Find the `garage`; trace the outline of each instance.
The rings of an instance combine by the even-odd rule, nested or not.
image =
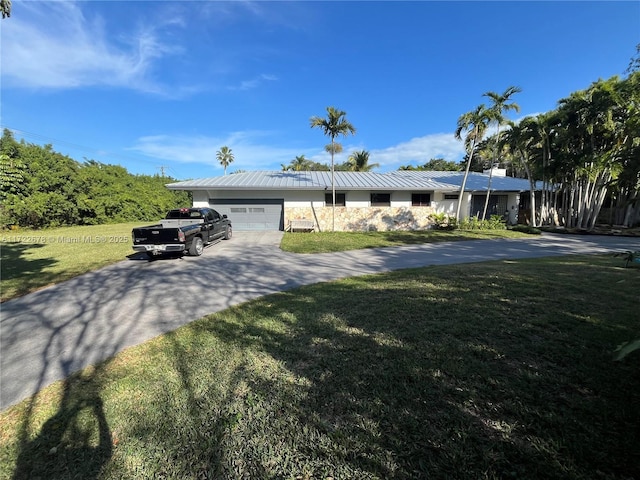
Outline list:
[[[209,205],[220,213],[226,214],[231,221],[234,231],[259,230],[284,230],[284,199],[209,199]]]

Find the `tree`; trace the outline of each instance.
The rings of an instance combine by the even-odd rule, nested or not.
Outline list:
[[[234,161],[234,156],[231,149],[227,146],[223,146],[216,154],[217,159],[224,169],[224,175],[226,175],[226,170],[229,164]]]
[[[379,167],[379,164],[368,164],[370,152],[364,150],[354,152],[348,159],[349,170],[359,172],[366,172],[371,171],[371,169]]]
[[[3,19],[11,16],[11,8],[12,4],[11,0],[0,0],[0,9],[2,16]]]
[[[309,170],[309,164],[311,163],[304,155],[300,155],[295,157],[290,163],[289,165],[282,165],[283,171],[304,171]]]
[[[0,139],[0,200],[4,201],[7,196],[11,194],[22,195],[26,190],[26,180],[27,182],[26,168],[20,158],[19,149],[19,144],[14,138],[13,134],[10,130],[5,128]]]
[[[334,143],[328,144],[324,147],[324,150],[332,155],[342,153],[343,151],[343,147],[341,143],[335,142]]]
[[[505,121],[504,112],[512,110],[519,112],[520,108],[515,102],[508,103],[512,95],[521,92],[520,87],[510,86],[501,94],[489,91],[482,95],[490,98],[491,104],[488,110],[491,121],[496,123],[497,129],[495,139],[495,143],[494,158],[490,168],[487,192],[482,219],[486,218],[486,214],[491,190],[491,186],[494,164],[498,164],[498,150],[500,142],[500,127]]]
[[[459,192],[455,218],[459,223],[462,199],[468,176],[471,163],[477,146],[482,140],[487,128],[488,123],[490,119],[489,112],[483,103],[475,109],[460,116],[457,123],[457,128],[455,132],[455,138],[462,140],[462,133],[466,132],[464,139],[465,150],[467,151],[467,160],[462,183]]]
[[[600,215],[606,199],[610,200],[609,223],[631,227],[640,223],[640,137],[640,71],[634,71],[625,79],[612,78],[595,82],[587,89],[570,93],[569,97],[560,100],[555,110],[522,120],[516,129],[504,132],[511,154],[519,159],[520,166],[528,166],[527,177],[531,180],[542,181],[539,211],[534,218],[544,224],[561,224],[568,228],[592,229],[596,223],[605,221]]]
[[[505,133],[503,137],[503,142],[508,148],[511,154],[518,159],[525,171],[530,184],[530,206],[531,226],[536,227],[535,180],[532,171],[532,158],[533,147],[539,142],[538,127],[536,120],[531,117],[527,117],[517,124],[513,122],[509,122],[510,127]]]
[[[19,159],[12,158],[5,154],[0,152],[0,200],[10,194],[21,194],[25,189],[25,167]]]
[[[620,142],[615,146],[619,151],[617,155],[620,170],[613,189],[616,194],[615,223],[627,226],[640,225],[640,68],[631,74],[617,86],[616,92],[625,115],[620,115],[621,133]]]
[[[332,194],[332,231],[335,231],[335,200],[336,202],[334,177],[335,167],[334,161],[335,147],[335,138],[340,135],[345,137],[349,134],[355,134],[356,130],[354,126],[346,120],[346,112],[337,109],[331,106],[327,107],[327,118],[324,118],[315,116],[310,119],[310,124],[311,128],[320,128],[327,137],[331,138],[331,172]]]
[[[324,163],[309,161],[309,166],[308,170],[311,171],[330,171],[331,169],[329,165]]]
[[[616,77],[595,82],[586,90],[574,92],[567,98],[560,101],[558,111],[558,130],[554,139],[556,151],[554,162],[556,180],[563,195],[562,208],[566,226],[590,230],[594,227],[604,201],[608,192],[612,186],[620,185],[618,181],[624,173],[627,165],[632,167],[632,177],[638,179],[639,171],[628,162],[634,155],[634,145],[638,145],[638,129],[633,127],[637,113],[637,104],[640,96],[631,89],[629,98],[625,93],[627,81],[636,78],[637,73],[631,75],[630,79],[622,82]]]
[[[139,220],[154,220],[164,215],[167,210],[191,204],[190,193],[167,190],[165,185],[171,178],[158,176],[132,175],[122,166],[105,164],[92,160],[87,160],[81,164],[70,158],[54,151],[50,145],[43,146],[16,141],[9,130],[5,130],[0,142],[0,226],[15,225],[34,228],[68,225],[99,224]]]
[[[423,165],[419,166],[408,165],[399,167],[399,170],[412,171],[459,171],[462,169],[460,164],[453,161],[448,161],[442,158],[436,158],[430,160]]]
[[[636,71],[640,71],[640,43],[636,45],[636,53],[631,59],[627,69],[625,72],[630,74]]]
[[[454,161],[448,161],[442,158],[435,158],[437,159],[432,159],[425,163],[423,167],[425,170],[438,171],[460,171],[462,166]]]

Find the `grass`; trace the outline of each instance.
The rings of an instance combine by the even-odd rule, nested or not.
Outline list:
[[[377,232],[322,232],[300,233],[285,233],[280,247],[284,250],[295,253],[321,253],[370,248],[389,247],[414,244],[418,244],[453,241],[476,240],[502,238],[522,238],[528,236],[524,233],[510,230],[457,230],[453,231],[435,230],[428,230],[424,231],[399,231]]]
[[[124,259],[133,252],[132,248],[131,231],[133,227],[140,226],[141,222],[106,225],[70,227],[40,230],[4,231],[0,233],[0,249],[2,260],[0,267],[0,286],[1,296],[0,301],[4,301],[74,277]]]
[[[536,479],[640,479],[640,372],[638,351],[621,362],[612,361],[615,345],[639,336],[638,299],[640,280],[637,269],[624,268],[611,256],[573,257],[508,261],[414,269],[314,285],[258,299],[205,318],[121,353],[112,359],[44,389],[38,396],[0,413],[0,478],[217,478],[365,479],[369,478]]]

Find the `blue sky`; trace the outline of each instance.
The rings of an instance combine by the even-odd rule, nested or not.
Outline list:
[[[414,1],[410,2],[160,1],[13,1],[12,17],[1,21],[1,125],[30,143],[51,144],[55,150],[81,161],[85,158],[126,167],[131,173],[148,174],[165,173],[179,179],[219,176],[224,172],[214,155],[224,145],[230,146],[236,159],[227,171],[279,169],[300,154],[319,162],[331,161],[323,149],[329,140],[308,124],[312,116],[325,116],[327,105],[347,111],[347,118],[357,129],[356,135],[341,139],[345,151],[335,161],[344,161],[353,150],[366,149],[381,172],[439,157],[457,161],[463,157],[462,144],[453,137],[458,117],[486,100],[482,95],[488,91],[502,92],[512,84],[523,90],[513,98],[522,109],[513,119],[554,109],[560,99],[600,78],[623,76],[640,38],[640,2]]]

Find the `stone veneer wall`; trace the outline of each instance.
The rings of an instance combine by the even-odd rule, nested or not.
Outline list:
[[[335,207],[335,231],[362,231],[423,230],[430,228],[433,224],[428,215],[436,211],[431,207]],[[313,220],[318,231],[332,231],[332,207],[285,207],[285,229],[287,229],[290,220],[298,219]]]

